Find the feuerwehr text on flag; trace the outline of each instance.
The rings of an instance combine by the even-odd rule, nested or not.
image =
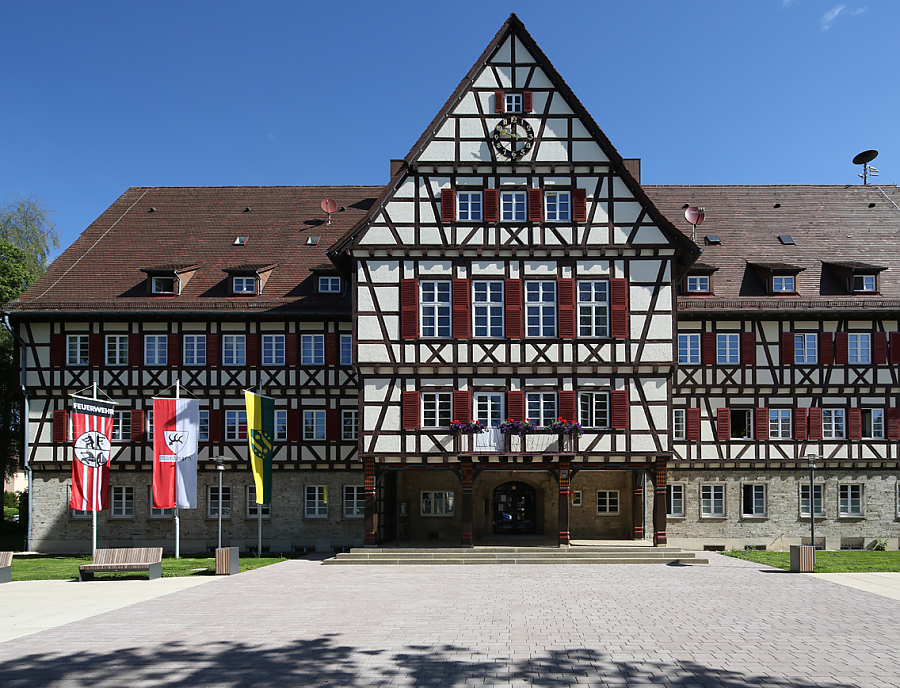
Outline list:
[[[72,396],[72,413],[71,413],[74,444],[74,459],[72,463],[72,486],[70,500],[70,509],[86,511],[99,511],[108,508],[109,482],[109,465],[111,458],[111,440],[115,403],[82,397]]]

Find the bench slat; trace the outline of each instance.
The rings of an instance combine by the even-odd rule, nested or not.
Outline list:
[[[11,566],[13,553],[11,551],[7,552],[0,552],[0,567],[7,567]]]

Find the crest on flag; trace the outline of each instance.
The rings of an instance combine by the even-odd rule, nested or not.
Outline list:
[[[255,456],[264,460],[269,457],[273,447],[272,439],[268,434],[261,430],[255,429],[250,430],[250,445]]]
[[[106,465],[109,461],[111,450],[111,444],[109,439],[102,433],[95,430],[87,430],[76,438],[74,444],[74,453],[77,460],[86,466],[95,468]]]
[[[182,461],[192,457],[195,445],[191,443],[191,435],[190,430],[177,430],[173,431],[164,431],[164,437],[166,445],[170,452],[169,454],[160,454],[159,459],[160,462],[171,462]]]

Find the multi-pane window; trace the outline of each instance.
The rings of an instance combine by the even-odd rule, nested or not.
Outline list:
[[[123,366],[128,364],[128,335],[106,335],[105,340],[105,361],[107,366]]]
[[[238,441],[247,439],[247,418],[246,411],[230,410],[225,410],[225,441]]]
[[[151,292],[154,294],[175,294],[175,276],[156,276],[151,278]]]
[[[460,221],[469,221],[478,222],[482,221],[483,213],[483,199],[481,191],[458,191],[456,195],[457,201],[457,219]]]
[[[504,111],[508,113],[519,113],[523,112],[523,97],[521,93],[507,93],[505,96]]]
[[[601,428],[609,428],[609,397],[607,392],[583,392],[579,394],[580,422],[584,427]]]
[[[232,290],[234,294],[239,294],[250,295],[256,293],[256,278],[252,276],[240,276],[232,278]]]
[[[862,432],[862,436],[866,438],[877,439],[882,439],[885,437],[884,426],[884,411],[881,409],[861,409]]]
[[[679,363],[694,364],[699,364],[701,359],[700,354],[700,346],[701,338],[699,333],[694,334],[678,334],[678,359]]]
[[[454,512],[454,492],[428,491],[423,491],[421,494],[421,514],[431,516],[452,515]]]
[[[673,435],[674,439],[686,439],[686,409],[673,409]]]
[[[287,410],[279,409],[274,411],[274,441],[287,441],[287,420],[288,414]]]
[[[703,484],[701,487],[701,517],[725,517],[725,488],[724,484]]]
[[[795,277],[790,275],[786,276],[772,276],[772,292],[796,292],[796,284]]]
[[[262,365],[267,366],[272,366],[276,365],[281,366],[285,364],[285,335],[281,334],[269,334],[262,336]]]
[[[543,392],[541,393],[528,393],[526,396],[526,402],[527,406],[526,411],[527,417],[538,426],[546,427],[558,417],[557,411],[556,392]]]
[[[318,282],[318,291],[321,293],[339,293],[341,289],[341,280],[340,276],[320,276]]]
[[[527,209],[526,191],[501,191],[500,196],[500,220],[506,222],[524,222],[527,218],[526,207]]]
[[[848,363],[867,363],[871,362],[871,338],[870,334],[864,333],[850,333],[848,336]]]
[[[113,417],[113,422],[111,432],[111,440],[126,442],[131,440],[131,411],[115,411]]]
[[[716,335],[717,349],[717,363],[722,364],[737,364],[739,361],[739,334],[735,333],[728,333],[726,334],[720,333]]]
[[[710,277],[707,275],[696,275],[694,276],[688,276],[686,282],[687,292],[695,292],[706,293],[710,292]]]
[[[364,487],[360,485],[348,485],[344,486],[343,497],[343,514],[344,518],[362,518],[365,513],[365,494]]]
[[[823,409],[822,414],[823,433],[823,438],[845,438],[845,414],[843,409]]]
[[[427,428],[448,428],[452,419],[452,393],[448,392],[432,393],[430,392],[421,394],[422,400],[422,427]]]
[[[597,281],[578,281],[578,299],[579,337],[607,337],[609,333],[609,304],[608,281],[595,280]]]
[[[207,506],[208,504],[207,516],[213,518],[219,516],[220,510],[223,518],[230,518],[231,514],[231,486],[222,486],[220,495],[218,485],[209,485],[207,488]]]
[[[571,221],[571,191],[547,191],[545,194],[545,217],[548,222],[567,222]]]
[[[183,361],[185,366],[202,366],[206,365],[206,335],[183,335]]]
[[[769,439],[790,439],[792,435],[791,409],[769,409]]]
[[[742,486],[742,515],[746,517],[764,517],[766,514],[766,487],[762,484],[746,484]]]
[[[545,281],[529,281],[525,283],[525,299],[526,337],[556,337],[556,281],[543,280]]]
[[[346,334],[344,335],[340,335],[340,366],[348,366],[352,365],[353,361],[352,335]]]
[[[619,508],[619,490],[601,490],[597,492],[597,513],[601,515],[613,515],[618,514]]]
[[[810,517],[810,506],[809,502],[810,488],[809,484],[800,483],[800,517]],[[815,516],[820,517],[824,516],[823,497],[824,488],[822,484],[814,484],[814,500],[813,504],[815,511]]]
[[[199,411],[198,441],[209,441],[209,411]]]
[[[255,484],[246,486],[246,497],[245,501],[246,507],[246,517],[259,518],[260,514],[258,512],[260,505],[257,504],[256,497],[256,488]],[[268,518],[270,514],[270,505],[264,503],[261,507],[261,514],[262,518]]]
[[[685,516],[684,505],[684,486],[680,484],[670,484],[666,486],[667,515],[673,517],[678,517],[682,518]]]
[[[145,335],[144,340],[144,364],[148,366],[163,366],[167,365],[167,335]]]
[[[326,518],[328,514],[327,486],[319,485],[305,485],[304,514],[306,518]]]
[[[504,298],[503,283],[499,281],[473,281],[473,316],[474,336],[488,338],[502,338],[504,334]]]
[[[326,414],[325,410],[308,410],[303,412],[303,439],[308,441],[311,440],[326,440]]]
[[[818,334],[810,333],[812,334],[794,334],[794,341],[795,346],[794,357],[794,362],[801,364],[810,364],[817,363],[818,345]]]
[[[358,410],[354,409],[344,409],[341,413],[341,436],[343,440],[356,440],[358,437]]]
[[[862,499],[863,491],[863,486],[860,484],[841,484],[839,487],[839,516],[847,516],[858,517],[863,515],[863,503]]]
[[[451,334],[451,283],[447,281],[421,281],[421,303],[422,337],[438,337],[449,338]]]
[[[874,292],[877,290],[876,277],[875,275],[853,275],[853,292]]]
[[[134,513],[134,488],[131,486],[112,486],[111,491],[111,517],[126,518],[133,517]]]
[[[89,335],[67,335],[67,365],[72,366],[85,366],[89,364]]]
[[[301,365],[324,365],[324,335],[301,335]]]
[[[223,365],[228,366],[237,366],[246,364],[246,336],[242,334],[222,334],[223,360]]]

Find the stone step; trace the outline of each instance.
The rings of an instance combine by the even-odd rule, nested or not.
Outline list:
[[[327,565],[517,565],[521,564],[544,565],[571,565],[588,564],[592,565],[615,564],[697,565],[708,564],[708,559],[686,557],[652,558],[639,557],[629,558],[622,557],[582,558],[572,559],[516,556],[504,558],[448,557],[425,559],[391,558],[359,559],[340,559],[336,557],[322,561]]]
[[[651,552],[631,553],[621,552],[617,553],[575,552],[558,550],[553,552],[519,552],[515,553],[483,552],[462,553],[458,552],[445,552],[435,553],[419,552],[411,553],[385,552],[375,553],[354,551],[338,554],[337,557],[343,559],[370,559],[387,558],[426,559],[462,557],[491,559],[524,557],[535,558],[633,558],[663,559],[694,557],[694,552]]]
[[[597,546],[593,547],[562,548],[546,547],[486,547],[470,548],[355,548],[347,553],[341,553],[322,562],[331,565],[453,565],[493,564],[707,564],[708,559],[698,558],[694,552],[671,548]]]
[[[631,553],[660,552],[679,553],[684,550],[674,547],[626,546],[605,545],[591,546],[579,546],[574,547],[540,546],[477,546],[468,548],[456,547],[395,547],[351,548],[351,552],[404,554],[409,553],[455,553],[464,552],[493,553],[506,553],[513,552],[517,553],[554,552],[624,552]]]

